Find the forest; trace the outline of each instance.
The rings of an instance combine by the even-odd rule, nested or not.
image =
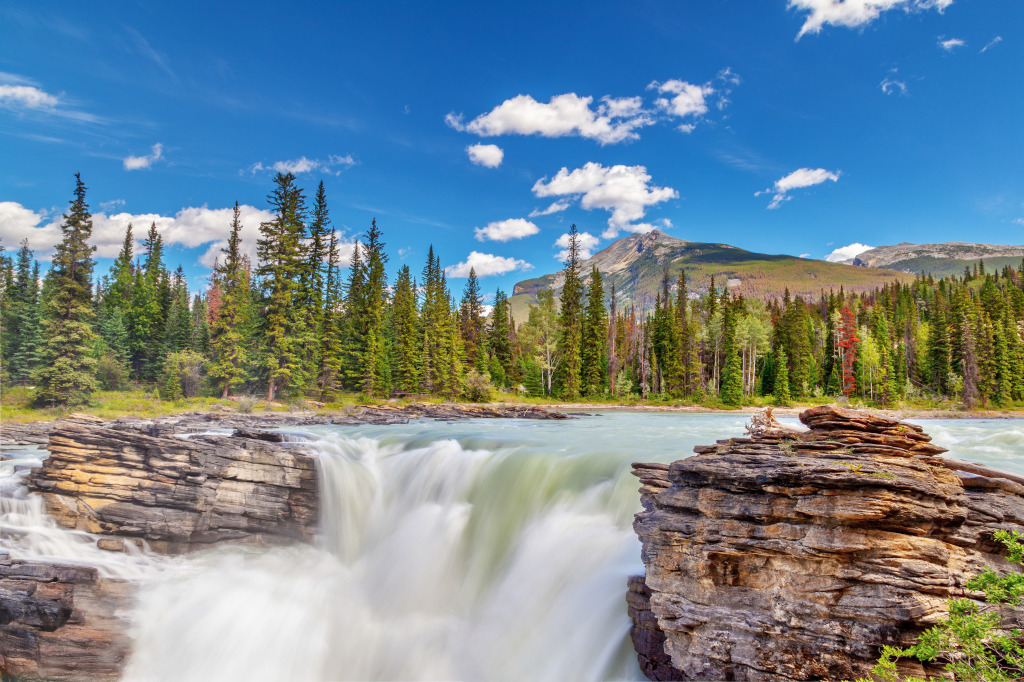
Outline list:
[[[32,387],[35,406],[85,405],[97,389],[120,390],[134,384],[153,385],[162,399],[172,401],[201,395],[330,401],[347,394],[373,398],[428,395],[453,400],[488,401],[499,393],[565,401],[669,400],[729,407],[765,399],[778,404],[834,396],[887,407],[909,400],[960,402],[964,407],[1010,406],[1024,399],[1024,265],[987,272],[983,260],[957,276],[890,283],[865,295],[823,290],[813,301],[788,295],[764,301],[733,295],[713,283],[707,291],[689,291],[685,271],[673,282],[666,271],[652,309],[619,308],[596,268],[583,273],[576,227],[571,230],[562,292],[541,291],[526,320],[513,320],[506,293],[496,290],[490,311],[474,271],[457,297],[432,246],[419,274],[404,264],[389,282],[387,245],[375,219],[357,242],[345,266],[321,181],[310,202],[293,174],[277,174],[266,200],[275,219],[260,224],[255,263],[245,255],[237,202],[232,223],[225,226],[226,244],[204,291],[190,292],[182,268],[168,270],[161,236],[151,224],[138,254],[132,225],[109,272],[97,273],[86,187],[79,175],[50,266],[44,274],[26,240],[16,252],[0,251],[0,381]]]

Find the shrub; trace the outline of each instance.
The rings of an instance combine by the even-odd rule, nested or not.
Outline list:
[[[464,379],[463,394],[469,401],[483,403],[490,402],[493,398],[495,387],[492,385],[490,376],[487,372],[482,374],[471,368]]]
[[[896,663],[900,657],[912,657],[922,662],[941,662],[955,680],[1019,680],[1024,678],[1024,632],[1020,628],[1020,615],[1016,614],[1016,627],[1005,625],[1000,610],[1001,606],[1017,607],[1024,592],[1024,573],[1016,572],[1001,576],[989,568],[967,582],[967,589],[985,592],[986,606],[969,599],[953,599],[949,601],[949,617],[923,633],[916,644],[907,648],[884,646],[873,674],[883,681],[892,682],[899,680]],[[1015,531],[998,531],[994,537],[1008,548],[1011,562],[1024,565],[1024,536]]]
[[[194,397],[198,395],[206,367],[206,359],[200,354],[190,350],[185,350],[180,352],[170,353],[166,356],[160,388],[160,397],[165,400],[177,400]]]
[[[114,356],[108,354],[99,359],[96,366],[96,378],[100,386],[104,390],[113,391],[122,390],[127,386],[128,378],[128,371],[126,366]]]
[[[250,395],[238,397],[237,408],[240,413],[248,414],[253,412],[255,407],[258,403],[259,399]]]

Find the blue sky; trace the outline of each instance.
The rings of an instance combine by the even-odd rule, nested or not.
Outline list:
[[[80,171],[96,218],[100,257],[114,256],[130,219],[139,238],[155,219],[169,244],[168,266],[184,265],[194,287],[201,285],[238,200],[252,246],[275,168],[293,169],[309,196],[323,179],[335,228],[350,243],[377,217],[395,267],[406,262],[418,273],[433,243],[459,292],[468,264],[476,265],[486,292],[558,269],[559,239],[574,222],[594,251],[631,232],[657,228],[682,239],[730,243],[750,250],[823,258],[847,244],[954,241],[1024,244],[1024,3],[1019,0],[768,0],[759,2],[469,3],[192,3],[1,3],[0,14],[0,238],[9,250],[27,236],[44,258]]]

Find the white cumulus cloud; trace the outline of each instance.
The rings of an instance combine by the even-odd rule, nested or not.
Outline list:
[[[30,85],[4,84],[0,86],[0,106],[6,108],[51,109],[57,106],[58,101],[57,97],[38,88]]]
[[[171,217],[155,213],[136,214],[125,212],[109,214],[101,211],[92,214],[93,230],[89,243],[97,247],[96,256],[102,258],[115,258],[122,245],[127,225],[132,222],[137,254],[151,224],[155,223],[166,244],[188,248],[208,246],[198,261],[209,268],[220,255],[220,249],[225,246],[232,218],[232,207],[213,209],[203,206],[183,208]],[[40,260],[50,260],[55,246],[61,239],[61,215],[51,216],[41,211],[33,211],[15,202],[0,202],[0,241],[9,249],[16,247],[25,237]],[[272,220],[274,215],[266,210],[247,205],[240,205],[243,251],[255,262],[260,223]],[[339,240],[346,262],[351,256],[352,242],[339,232]]]
[[[349,154],[344,156],[338,155],[330,155],[325,159],[311,159],[304,156],[297,159],[278,161],[268,165],[258,162],[248,167],[251,174],[264,171],[268,171],[298,175],[317,171],[337,176],[347,169],[359,163]]]
[[[587,232],[577,232],[578,242],[578,256],[582,261],[591,258],[600,240],[599,238]],[[569,232],[560,236],[553,245],[562,249],[554,255],[557,260],[565,261],[569,254],[570,236]]]
[[[612,100],[613,104],[603,103],[596,110],[591,107],[593,97],[584,97],[571,93],[554,96],[547,102],[539,102],[529,95],[519,95],[500,104],[491,111],[463,124],[460,116],[449,114],[445,121],[455,129],[486,137],[514,134],[550,137],[577,136],[595,140],[603,144],[615,143],[637,138],[636,129],[652,123],[653,119],[642,112],[623,107],[619,100]]]
[[[505,242],[515,239],[521,239],[536,234],[540,231],[537,225],[527,220],[519,218],[492,222],[482,228],[475,228],[475,236],[478,241],[496,241]]]
[[[825,260],[831,262],[842,262],[853,258],[864,252],[875,247],[859,243],[853,243],[836,249],[825,257]]]
[[[645,166],[633,166],[617,165],[607,167],[595,162],[589,162],[582,167],[571,171],[564,166],[552,179],[542,178],[536,182],[531,191],[538,197],[560,197],[579,198],[581,207],[588,210],[601,209],[609,211],[608,228],[602,233],[602,237],[615,238],[620,231],[635,232],[649,231],[648,226],[633,224],[644,218],[649,207],[679,196],[675,188],[651,186],[651,178]]]
[[[126,171],[150,168],[154,162],[161,160],[163,157],[163,147],[161,143],[157,143],[152,146],[150,154],[142,156],[134,156],[130,155],[123,160],[123,166]]]
[[[939,38],[938,44],[944,51],[951,52],[957,48],[965,46],[966,44],[964,40],[957,38],[945,39]]]
[[[912,12],[934,9],[941,12],[952,4],[953,0],[789,0],[788,7],[807,14],[805,21],[798,34],[797,39],[808,33],[818,33],[826,24],[835,26],[854,27],[862,26],[876,20],[883,12],[896,9],[901,9],[906,12]]]
[[[489,168],[496,168],[502,163],[504,154],[503,150],[499,146],[492,144],[474,144],[466,147],[466,151],[472,163]]]
[[[774,193],[773,199],[767,208],[774,210],[790,199],[789,192],[795,189],[809,187],[829,181],[837,182],[841,173],[839,170],[833,172],[820,168],[815,169],[801,168],[776,181],[772,188],[756,192],[755,196],[768,193]]]
[[[450,277],[463,278],[468,277],[471,269],[475,271],[475,274],[479,277],[504,274],[510,272],[532,269],[532,265],[523,260],[472,251],[465,261],[446,267],[444,272]]]

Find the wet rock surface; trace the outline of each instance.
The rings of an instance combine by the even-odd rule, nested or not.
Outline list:
[[[644,510],[636,516],[634,527],[642,542],[649,616],[631,583],[629,597],[640,664],[651,679],[758,680],[856,679],[868,674],[882,644],[907,644],[946,613],[946,599],[964,594],[966,581],[985,566],[1006,567],[991,534],[1002,527],[1024,529],[1024,487],[1009,479],[963,471],[936,456],[943,452],[919,426],[863,412],[827,406],[807,409],[799,418],[811,430],[798,433],[771,422],[755,424],[750,435],[695,448],[698,455],[669,465],[636,464]],[[671,671],[658,661],[651,616],[662,633]]]
[[[127,615],[132,605],[134,586],[127,582],[100,578],[95,568],[30,561],[12,560],[0,555],[0,673],[6,679],[85,680],[113,680],[118,678],[129,651]]]

